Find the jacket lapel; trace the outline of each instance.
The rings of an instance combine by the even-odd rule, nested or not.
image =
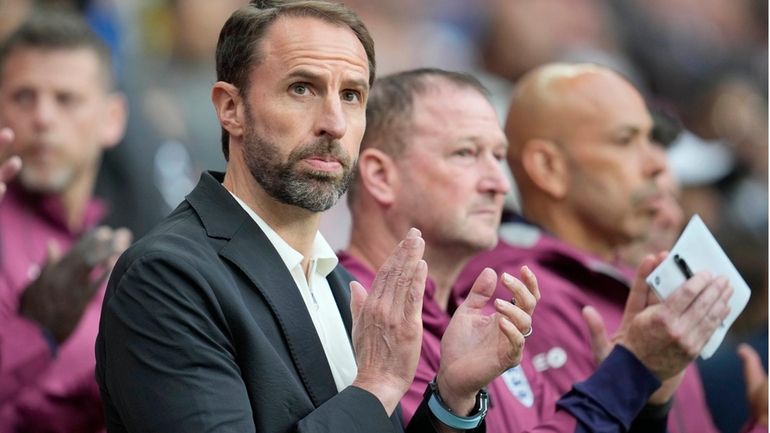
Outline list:
[[[355,279],[342,266],[338,265],[327,277],[333,295],[349,338],[352,338],[352,323],[350,307],[350,294],[349,283]]]
[[[319,406],[338,392],[324,350],[300,293],[292,277],[278,253],[258,226],[231,196],[212,175],[204,173],[198,186],[187,198],[200,217],[210,237],[230,239],[218,253],[238,267],[251,281],[255,290],[260,293],[273,313],[285,339],[287,347],[296,369],[314,405]]]

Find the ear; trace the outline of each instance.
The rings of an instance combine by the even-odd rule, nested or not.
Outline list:
[[[228,131],[230,137],[239,137],[243,134],[244,124],[241,106],[242,100],[238,88],[228,82],[219,81],[213,85],[211,96],[215,111],[219,120],[221,126]]]
[[[378,149],[371,148],[367,148],[360,153],[358,163],[358,175],[361,188],[366,191],[371,196],[379,203],[384,206],[388,206],[392,204],[395,198],[395,189],[398,184],[398,175],[394,161],[390,156]]]
[[[570,182],[567,158],[562,148],[552,141],[540,139],[528,140],[523,147],[521,158],[522,165],[532,183],[541,190],[556,199],[561,199],[566,196]]]
[[[124,136],[127,124],[128,110],[126,98],[122,93],[117,92],[108,96],[106,110],[102,132],[102,146],[105,148],[111,148],[118,144]]]

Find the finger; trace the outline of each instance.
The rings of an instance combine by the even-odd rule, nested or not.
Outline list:
[[[494,292],[497,280],[496,273],[490,268],[485,268],[476,279],[468,295],[459,308],[468,309],[466,308],[476,309],[480,309],[485,306]]]
[[[646,282],[646,278],[660,262],[659,256],[647,255],[642,261],[638,268],[634,281],[630,289],[626,302],[623,315],[621,321],[620,329],[624,329],[628,327],[631,321],[641,312],[646,308],[648,299],[651,291]]]
[[[662,301],[653,290],[649,290],[646,302],[647,307],[648,306],[660,304]],[[655,255],[656,263],[653,270],[661,263],[666,259],[669,253],[668,251],[662,251]]]
[[[8,145],[12,142],[14,138],[14,134],[12,130],[10,128],[4,127],[5,128],[0,128],[0,149],[1,149]],[[1,151],[0,154],[2,154]]]
[[[422,271],[418,272],[418,268],[422,269],[421,266],[422,256],[425,246],[425,242],[419,235],[419,231],[415,229],[416,237],[407,237],[405,241],[406,255],[403,262],[396,265],[395,270],[386,278],[386,284],[385,295],[381,298],[386,302],[391,302],[393,306],[393,313],[399,313],[405,311],[407,303],[414,303],[415,287],[419,287],[420,293],[424,292],[425,279],[427,276],[427,266],[425,266],[425,277],[421,277]]]
[[[539,301],[541,296],[537,279],[535,275],[528,266],[522,266],[520,273],[523,281],[527,288],[530,292],[535,298],[536,302]]]
[[[730,310],[729,300],[732,290],[726,282],[715,282],[713,287],[706,289],[699,298],[682,317],[681,322],[683,326],[685,338],[685,344],[692,349],[692,353],[696,354],[699,353],[717,329],[722,325]],[[717,293],[717,299],[710,304],[711,293]]]
[[[524,283],[505,272],[502,277],[503,285],[505,287],[512,293],[515,304],[528,314],[531,315],[535,308],[537,301],[534,295],[530,291],[530,290]]]
[[[748,344],[743,343],[738,346],[738,355],[742,359],[744,379],[748,396],[752,396],[756,389],[760,388],[767,377],[760,358],[757,352]]]
[[[114,231],[111,243],[111,254],[104,260],[103,265],[111,270],[120,256],[131,244],[133,236],[130,230],[123,228],[121,228]]]
[[[13,178],[20,170],[22,166],[22,160],[17,156],[12,156],[6,161],[0,165],[0,182],[6,182]]]
[[[697,273],[678,288],[664,301],[664,304],[676,314],[681,314],[697,299],[699,294],[706,288],[713,279],[710,273],[704,271]]]
[[[85,263],[88,267],[93,268],[104,263],[113,253],[113,244],[114,232],[111,228],[104,226],[100,226],[89,235],[83,244],[84,249],[79,251],[83,256]]]
[[[370,294],[376,298],[389,297],[393,296],[399,278],[403,278],[412,269],[409,269],[409,261],[420,247],[416,242],[420,235],[420,231],[412,227],[407,234],[406,238],[401,241],[379,269],[372,284]],[[421,250],[417,259],[413,259],[415,266],[417,261],[423,255]],[[424,249],[424,241],[422,245]]]
[[[506,351],[507,359],[502,359],[503,367],[503,371],[513,367],[520,362],[525,344],[525,338],[517,327],[512,323],[503,317],[499,317],[497,321],[500,330],[507,339],[509,343],[509,350]]]
[[[353,325],[355,325],[358,320],[360,314],[362,310],[364,304],[368,296],[366,289],[357,281],[352,281],[349,285],[351,292],[351,298],[350,305]]]
[[[57,241],[53,239],[49,239],[47,243],[47,263],[56,263],[61,259],[62,255],[62,250]]]
[[[101,256],[105,253],[96,252],[97,249],[105,249],[103,246],[106,240],[111,240],[111,228],[104,226],[100,226],[84,234],[66,254],[64,254],[60,262],[61,266],[68,271],[83,276],[89,275],[93,268],[103,260],[96,260],[94,256]]]
[[[658,266],[660,262],[656,256],[651,255],[647,255],[642,261],[637,270],[636,276],[629,293],[626,304],[625,309],[632,313],[636,313],[644,309],[647,305],[647,300],[650,290],[646,282],[647,276]]]
[[[694,328],[701,324],[706,320],[714,318],[708,316],[715,304],[725,295],[725,291],[730,290],[729,284],[725,278],[721,277],[710,280],[696,296],[683,312],[680,313],[680,321],[684,329],[689,329]],[[722,304],[726,301],[722,299]]]
[[[591,341],[592,350],[597,364],[602,362],[610,352],[612,345],[607,334],[605,325],[603,319],[595,308],[591,306],[585,306],[582,310],[582,316],[588,328]]]
[[[112,252],[114,254],[122,254],[130,245],[133,239],[133,234],[129,229],[125,228],[120,228],[115,230],[113,234],[111,246]]]
[[[532,317],[520,308],[502,299],[496,299],[494,304],[496,312],[515,325],[518,330],[523,334],[527,333],[531,330],[532,324]]]
[[[411,319],[421,323],[422,309],[428,269],[427,264],[424,260],[419,260],[415,268],[414,274],[411,281],[411,287],[405,298],[404,307],[404,317]]]

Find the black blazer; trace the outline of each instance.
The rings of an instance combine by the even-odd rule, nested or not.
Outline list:
[[[222,174],[206,173],[185,201],[148,235],[136,243],[119,259],[108,284],[96,346],[97,376],[104,403],[109,432],[362,432],[369,433],[402,431],[398,410],[390,419],[375,396],[352,385],[338,394],[327,360],[303,300],[281,258],[258,226],[221,185]],[[338,266],[328,277],[341,317],[350,335],[349,274]],[[433,431],[424,401],[408,431]]]

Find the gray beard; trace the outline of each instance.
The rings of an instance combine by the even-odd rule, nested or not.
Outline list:
[[[299,207],[314,212],[322,212],[331,208],[346,191],[353,177],[352,163],[336,140],[320,139],[310,144],[302,146],[291,152],[286,163],[279,160],[280,153],[278,146],[261,138],[248,125],[244,137],[244,160],[252,176],[271,197],[282,203]],[[332,155],[342,163],[343,172],[341,177],[318,171],[301,171],[296,168],[297,164],[308,156]]]

